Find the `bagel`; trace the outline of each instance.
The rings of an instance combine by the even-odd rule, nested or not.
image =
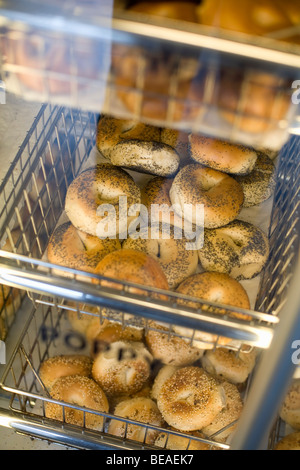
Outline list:
[[[240,145],[213,138],[208,137],[201,135],[193,134],[189,137],[191,153],[193,160],[206,166],[226,173],[242,175],[249,174],[253,169],[257,159],[257,152],[253,149]]]
[[[266,154],[259,152],[257,161],[253,170],[249,175],[241,176],[235,176],[235,179],[239,182],[243,189],[244,197],[243,207],[248,208],[260,204],[270,198],[274,192],[276,184],[276,169],[272,160]]]
[[[163,127],[161,131],[160,141],[170,146],[175,149],[178,154],[180,158],[180,167],[192,162],[191,161],[189,145],[189,133],[182,131],[177,130]]]
[[[100,313],[97,307],[86,306],[85,304],[80,304],[73,302],[68,301],[66,304],[67,314],[68,320],[73,330],[80,333],[85,337],[88,326],[89,328],[90,323],[94,321],[94,315]]]
[[[98,264],[95,271],[98,274],[105,277],[122,281],[123,280],[129,282],[146,286],[168,290],[169,286],[165,274],[157,261],[145,253],[143,252],[131,249],[122,249],[110,253],[103,258]],[[101,281],[101,285],[115,286],[115,283],[108,280]],[[138,288],[132,287],[129,291],[139,293],[142,291]]]
[[[175,372],[181,368],[181,366],[169,365],[163,365],[158,372],[154,379],[151,391],[151,396],[156,402],[157,400],[159,395],[162,387],[166,380],[170,378]]]
[[[126,419],[137,421],[137,424],[127,423],[123,421],[115,419],[111,419],[108,429],[108,433],[117,436],[149,444],[153,444],[157,436],[159,431],[145,426],[146,424],[158,427],[163,426],[163,419],[154,401],[146,397],[136,397],[134,398],[128,399],[121,402],[117,405],[114,411],[114,415]],[[140,424],[140,426],[138,423],[143,423],[144,425]]]
[[[295,430],[300,431],[300,379],[295,379],[289,387],[283,402],[280,409],[279,414],[281,418],[284,422],[288,424]]]
[[[176,151],[168,145],[160,142],[154,142],[131,140],[127,140],[117,144],[110,152],[110,160],[113,165],[140,172],[165,177],[169,177],[175,174],[179,168],[180,158]]]
[[[150,216],[152,224],[160,222],[173,225],[182,228],[183,224],[182,217],[177,214],[172,205],[169,194],[173,182],[173,178],[165,178],[157,176],[149,181],[141,190],[141,197],[142,203],[147,210],[148,218]]]
[[[100,261],[95,270],[96,274],[110,279],[103,279],[99,281],[101,286],[122,290],[123,284],[116,281],[124,281],[135,284],[137,286],[128,286],[128,292],[139,295],[151,295],[151,298],[158,298],[166,301],[167,297],[160,293],[156,293],[145,292],[142,286],[146,286],[152,288],[156,288],[166,290],[170,290],[166,276],[157,260],[143,252],[130,249],[121,249],[107,255]],[[138,328],[144,328],[144,319],[130,314],[122,314],[122,319],[129,324],[125,326],[132,326]],[[110,309],[101,307],[101,314],[112,321],[117,315],[117,320],[120,320],[120,312]]]
[[[198,298],[208,303],[207,305],[202,304],[201,309],[206,312],[216,315],[222,315],[230,313],[224,309],[209,305],[210,302],[222,304],[228,306],[232,306],[243,309],[250,309],[250,303],[248,294],[242,285],[236,280],[226,274],[213,272],[196,273],[185,280],[177,287],[176,292],[191,297]],[[176,325],[174,325],[174,331],[179,334],[186,337],[193,337],[193,345],[205,349],[212,349],[212,343],[216,342],[220,345],[230,344],[230,338],[220,337],[214,334],[197,331],[193,334],[193,331],[187,328]],[[251,316],[244,313],[231,311],[230,316],[237,319],[247,321],[251,321]],[[179,303],[192,308],[200,308],[194,300],[181,299]]]
[[[291,451],[300,450],[300,432],[294,432],[279,440],[279,442],[275,445],[274,450],[278,450]]]
[[[175,177],[170,190],[170,199],[176,210],[179,214],[190,222],[197,224],[197,206],[204,209],[204,228],[216,228],[227,224],[235,219],[241,210],[244,198],[241,185],[230,176],[217,170],[203,167],[196,163],[183,167]]]
[[[55,229],[55,230],[50,239],[47,250],[47,256],[50,263],[56,264],[83,271],[93,272],[99,262],[104,256],[112,251],[120,249],[121,247],[119,240],[106,238],[107,239],[102,239],[84,232],[75,228],[70,222],[66,222]]]
[[[139,1],[134,5],[129,7],[128,10],[132,12],[144,13],[148,15],[160,17],[173,19],[183,21],[187,21],[197,23],[198,19],[196,6],[195,2],[171,1]]]
[[[116,94],[120,101],[133,116],[137,116],[139,120],[146,120],[158,126],[164,126],[165,122],[192,121],[198,116],[202,106],[203,99],[205,74],[200,68],[198,61],[193,58],[182,57],[179,64],[166,52],[162,51],[153,55],[149,54],[145,57],[144,50],[138,47],[120,45],[114,47],[113,60],[114,80],[116,88]],[[175,82],[176,86],[171,85]]]
[[[44,361],[42,363],[39,370],[39,375],[43,383],[47,389],[51,389],[56,381],[61,377],[76,375],[81,376],[89,377],[91,374],[92,365],[92,361],[90,357],[83,355],[61,355],[59,356],[51,357]]]
[[[134,220],[137,216],[130,216],[127,214],[129,206],[136,205],[138,207],[141,201],[140,196],[140,190],[130,175],[120,168],[116,168],[110,164],[100,164],[93,168],[87,169],[74,179],[68,188],[65,201],[65,211],[71,222],[77,229],[100,238],[115,238],[127,229],[127,225]],[[126,217],[120,216],[121,208],[120,197],[125,197],[124,201],[126,206]],[[99,209],[105,213],[99,214]]]
[[[145,383],[141,389],[134,393],[133,394],[127,393],[121,395],[111,396],[109,397],[109,401],[111,412],[114,413],[116,406],[120,403],[124,401],[129,399],[141,397],[146,398],[151,398],[150,394],[151,390],[151,388],[152,378],[149,378]]]
[[[220,84],[217,95],[215,99],[221,117],[232,126],[235,131],[243,132],[251,136],[276,130],[280,130],[280,121],[288,120],[288,114],[291,106],[290,87],[289,81],[271,74],[254,71],[245,71],[240,69],[228,68],[220,73]]]
[[[63,41],[61,37],[52,34],[46,35],[44,28],[41,32],[36,29],[32,33],[18,32],[14,31],[14,38],[7,41],[7,46],[5,53],[9,62],[15,64],[20,70],[16,75],[21,84],[25,86],[25,90],[30,90],[42,94],[44,100],[46,96],[69,96],[73,91],[72,87],[76,83],[77,91],[83,92],[87,86],[87,80],[95,79],[99,65],[95,58],[96,52],[92,42],[82,36],[78,39],[74,38],[74,43],[72,40],[72,60],[70,53],[70,44]]]
[[[112,342],[121,341],[142,341],[144,334],[142,330],[128,326],[129,327],[124,327],[121,324],[107,320],[100,322],[99,318],[93,318],[87,327],[85,332],[85,336],[91,345],[91,356],[94,357],[104,348],[108,348]]]
[[[221,384],[225,393],[225,397],[226,403],[223,409],[220,411],[211,424],[201,429],[201,432],[208,438],[215,439],[220,442],[225,442],[234,432],[237,426],[237,422],[240,417],[243,410],[243,402],[240,394],[238,389],[235,385],[225,381],[224,380]]]
[[[198,21],[202,24],[214,27],[246,34],[264,36],[282,30],[287,30],[287,39],[289,38],[288,34],[288,30],[291,26],[299,24],[300,20],[299,7],[297,0],[278,1],[268,0],[255,1],[247,0],[242,3],[242,5],[238,4],[233,0],[226,1],[218,0],[202,0],[197,9]]]
[[[215,379],[199,367],[191,366],[182,368],[177,371],[168,379],[163,384],[157,399],[157,406],[167,424],[180,431],[195,431],[209,425],[224,407],[224,390]]]
[[[159,360],[162,364],[178,366],[187,366],[192,364],[202,357],[203,351],[189,345],[181,338],[171,333],[169,328],[152,321],[148,323],[148,328],[145,333],[145,342],[154,359]]]
[[[94,412],[108,413],[109,407],[107,398],[101,387],[90,378],[82,376],[74,375],[59,378],[54,384],[51,390],[51,398],[55,400],[78,406],[87,410],[82,410],[73,409],[64,404],[64,406],[48,401],[45,407],[45,414],[47,418],[62,421],[74,425],[94,430],[103,430],[104,418],[100,415],[98,415]]]
[[[257,351],[254,347],[251,351],[247,352],[242,349],[238,351],[220,347],[213,350],[207,350],[201,359],[202,367],[209,373],[221,379],[224,379],[236,385],[245,383],[255,366],[257,355]]]
[[[262,230],[250,223],[239,220],[235,220],[225,226],[214,229],[206,229],[204,232],[204,243],[202,248],[198,250],[200,262],[204,270],[225,273],[238,280],[251,279],[258,275],[264,267],[268,259],[269,253],[269,243],[268,238]]]
[[[148,125],[132,120],[118,119],[108,116],[104,116],[100,118],[97,127],[96,146],[103,156],[109,159],[112,151],[115,146],[122,141],[132,140],[151,141],[149,142],[155,141],[159,142],[161,133],[160,129],[154,126]]]
[[[187,450],[192,451],[201,450],[211,450],[212,446],[204,441],[205,437],[203,434],[198,431],[187,433],[186,431],[185,436],[177,434],[170,432],[171,431],[177,431],[172,429],[165,432],[160,432],[155,441],[155,445],[164,449],[173,450]],[[197,439],[204,439],[202,440]]]
[[[181,234],[177,234],[173,226],[162,225],[159,227],[147,227],[139,232],[138,237],[130,237],[122,243],[122,249],[130,249],[142,251],[153,257],[160,265],[166,276],[170,289],[174,288],[190,275],[195,273],[198,265],[198,257],[196,249],[190,249],[188,240]]]
[[[95,358],[92,369],[92,376],[96,382],[100,385],[108,397],[136,393],[141,389],[150,377],[151,370],[152,356],[141,342],[116,341],[110,344],[109,348],[100,352]]]

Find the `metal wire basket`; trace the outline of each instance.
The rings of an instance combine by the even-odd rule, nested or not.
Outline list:
[[[146,446],[145,442],[137,444],[126,438],[120,440],[107,434],[107,427],[97,437],[87,428],[84,433],[67,424],[49,422],[44,413],[44,404],[50,400],[41,384],[38,372],[41,362],[55,351],[64,351],[66,346],[79,349],[87,346],[83,337],[70,328],[68,317],[70,313],[77,315],[95,317],[101,322],[105,319],[116,321],[124,327],[129,325],[150,327],[150,320],[162,322],[169,327],[168,334],[174,336],[173,325],[180,325],[186,328],[185,339],[193,345],[196,330],[214,334],[214,340],[208,347],[217,348],[219,338],[226,336],[233,340],[229,347],[239,350],[241,343],[264,350],[269,347],[280,318],[280,312],[286,300],[290,280],[296,263],[299,246],[298,213],[299,139],[295,138],[283,149],[279,159],[278,178],[271,218],[270,233],[271,255],[261,280],[255,308],[249,311],[236,310],[251,315],[251,321],[240,321],[232,316],[233,308],[180,296],[176,293],[144,288],[140,295],[131,293],[130,284],[118,281],[115,288],[99,288],[102,277],[49,264],[44,257],[49,238],[57,225],[64,209],[64,198],[69,184],[82,169],[94,147],[98,116],[93,113],[45,105],[38,115],[2,185],[1,239],[3,243],[10,242],[10,251],[1,251],[1,282],[21,295],[32,304],[31,314],[6,368],[2,381],[2,389],[11,395],[11,408],[22,415],[22,419],[16,418],[15,426],[25,426],[34,434],[55,432],[56,440],[66,443],[71,435],[74,446],[83,446],[128,448]],[[205,311],[205,306],[222,310],[223,316],[217,318]],[[212,440],[204,440],[212,449],[216,446],[227,448],[227,444],[220,444],[216,435]],[[193,300],[197,305],[192,308],[188,308],[182,300]],[[103,414],[107,423],[112,419],[112,415]],[[160,294],[165,295],[165,302],[156,297]],[[16,319],[11,315],[9,325]],[[282,236],[283,231],[288,239]]]

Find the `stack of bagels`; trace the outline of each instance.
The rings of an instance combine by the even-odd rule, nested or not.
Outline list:
[[[277,73],[272,73],[261,68],[242,67],[237,63],[226,64],[221,62],[219,68],[215,72],[215,65],[204,59],[198,60],[187,54],[178,61],[178,57],[169,50],[155,50],[154,54],[138,46],[118,44],[113,46],[112,67],[118,98],[131,114],[159,122],[169,120],[169,122],[192,122],[207,112],[207,107],[214,109],[219,120],[226,128],[229,123],[237,131],[252,135],[259,135],[279,128],[278,124],[282,119],[286,119],[291,105],[290,80]],[[204,25],[207,31],[213,36],[221,34],[232,35],[234,40],[252,41],[264,36],[275,40],[300,44],[299,28],[300,18],[297,0],[278,0],[246,1],[239,5],[233,0],[210,0],[179,2],[154,0],[129,2],[127,10],[137,20],[158,22],[165,26],[161,19],[171,20],[170,27],[177,27],[182,23],[188,31],[192,23]]]
[[[60,225],[51,236],[48,247],[48,260],[52,263],[88,272],[116,280],[111,282],[102,280],[100,284],[120,289],[123,282],[143,285],[148,288],[176,291],[183,296],[182,305],[198,306],[188,298],[198,298],[202,302],[232,306],[241,310],[240,314],[228,311],[234,317],[249,320],[250,299],[240,281],[251,280],[260,274],[268,259],[269,247],[267,235],[257,226],[238,217],[242,209],[258,205],[272,195],[275,181],[275,165],[268,156],[250,148],[201,135],[189,135],[169,129],[162,129],[138,122],[102,116],[98,124],[96,146],[100,153],[98,162],[80,173],[71,183],[67,191],[65,202],[65,213],[69,220]],[[194,337],[202,346],[202,340],[215,343],[217,336],[200,334]],[[203,304],[202,309],[213,310],[213,314],[224,314],[226,310],[211,309]],[[141,289],[130,287],[133,293],[142,293]],[[188,333],[185,329],[176,328],[178,334]],[[197,212],[200,206],[202,216],[199,223]],[[186,234],[186,225],[193,230]],[[167,300],[167,296],[160,295],[160,299]],[[191,235],[197,240],[190,243]],[[123,197],[125,206],[120,206]],[[108,315],[110,310],[102,309]],[[204,349],[211,349],[209,343]]]
[[[244,403],[242,388],[255,363],[255,354],[245,360],[241,356],[225,354],[228,367],[226,378],[221,371],[211,372],[201,360],[201,355],[183,342],[183,350],[176,353],[178,360],[170,364],[158,363],[151,352],[151,345],[158,342],[158,337],[152,338],[149,332],[138,337],[136,333],[122,328],[117,329],[116,324],[105,321],[101,324],[98,319],[98,324],[90,324],[94,332],[94,336],[89,332],[90,338],[99,343],[98,351],[91,349],[91,354],[76,354],[52,356],[42,362],[38,371],[41,383],[47,394],[56,402],[46,401],[45,414],[47,418],[57,420],[120,437],[174,450],[207,450],[218,447],[217,443],[227,443],[233,434],[243,409]],[[167,355],[181,346],[179,338],[169,345],[164,332],[160,339]],[[160,330],[153,330],[154,335],[161,335]],[[57,402],[64,402],[63,406]]]
[[[275,165],[268,156],[250,148],[201,135],[190,135],[169,129],[163,129],[138,122],[102,116],[98,123],[96,144],[99,160],[79,174],[68,187],[65,203],[65,212],[69,220],[57,228],[49,241],[48,258],[50,262],[96,274],[95,282],[101,286],[123,289],[125,283],[128,292],[168,302],[168,292],[177,292],[179,306],[202,309],[212,315],[229,315],[243,321],[251,320],[249,296],[241,281],[250,280],[259,275],[267,261],[269,249],[267,236],[260,228],[239,218],[241,210],[262,202],[270,197],[274,188]],[[127,312],[122,313],[123,325],[114,317],[115,311],[102,307],[90,315],[78,315],[76,308],[70,309],[69,320],[73,328],[83,334],[90,346],[89,369],[82,380],[78,369],[66,372],[67,379],[55,371],[55,384],[48,385],[51,396],[55,399],[128,418],[150,425],[147,435],[136,425],[127,426],[117,420],[110,420],[108,432],[148,443],[180,449],[187,444],[191,436],[195,438],[194,446],[204,446],[200,438],[212,436],[223,442],[230,438],[236,422],[243,408],[242,390],[255,365],[257,350],[215,334],[165,324],[164,318],[154,321],[137,318]],[[186,216],[190,225],[197,228],[198,219],[193,218],[197,204],[204,205],[204,245],[187,249],[187,239],[176,236],[177,230]],[[101,223],[108,212],[97,210],[100,205],[112,207],[122,230],[118,230],[115,237],[107,235]],[[153,204],[159,204],[164,209],[145,223],[142,207],[150,212]],[[48,406],[47,417],[63,419],[60,405]],[[84,424],[94,429],[102,429],[107,423],[98,417]],[[119,202],[126,195],[128,218],[123,224]],[[85,396],[86,386],[94,402],[74,401],[72,397]],[[175,435],[166,441],[166,432],[156,433],[151,425],[165,428]],[[83,425],[83,415],[79,413],[76,420],[70,411],[68,422]],[[41,380],[47,388],[47,380],[43,374],[44,364],[41,369]],[[186,203],[191,210],[183,211]],[[188,433],[180,438],[178,433]]]

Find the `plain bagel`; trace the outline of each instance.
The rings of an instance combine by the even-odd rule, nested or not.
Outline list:
[[[65,202],[65,212],[74,226],[79,230],[101,238],[114,237],[127,230],[128,225],[139,215],[128,216],[128,207],[139,207],[141,200],[140,190],[131,176],[122,169],[109,164],[99,164],[94,167],[84,171],[75,178],[70,185],[67,191]],[[124,197],[126,204],[126,217],[120,219],[120,197]]]
[[[143,285],[150,288],[169,290],[169,286],[166,276],[157,260],[144,252],[125,248],[111,253],[105,256],[99,263],[94,273],[109,279],[104,279],[99,282],[101,286],[120,290],[124,287],[122,281],[133,285],[128,287],[128,292],[134,294],[151,296],[151,298],[166,300],[168,297],[160,293],[152,292],[143,289]],[[144,329],[144,318],[128,313],[122,312],[112,309],[101,307],[101,312],[104,317],[112,320],[123,321],[128,321],[128,326],[140,328]]]
[[[183,167],[175,177],[170,190],[170,199],[176,211],[190,222],[198,225],[196,205],[204,205],[204,227],[209,228],[216,228],[227,224],[235,219],[241,210],[244,198],[242,187],[234,178],[222,172],[212,169],[203,167],[202,165],[196,163]]]
[[[200,262],[204,270],[225,273],[238,280],[251,279],[258,275],[264,267],[268,259],[269,253],[269,245],[268,238],[262,230],[250,223],[240,220],[236,220],[223,227],[212,229],[206,229],[204,232],[204,243],[202,248],[198,250]]]
[[[198,265],[198,255],[196,249],[189,249],[189,242],[182,233],[176,238],[176,232],[173,226],[167,226],[163,224],[158,227],[147,227],[139,232],[138,237],[129,237],[122,244],[122,249],[132,249],[142,251],[155,258],[162,268],[166,276],[170,288],[172,289],[176,287],[187,277],[195,273]]]
[[[206,301],[201,306],[202,310],[214,315],[221,315],[230,314],[231,317],[246,321],[252,319],[247,313],[236,311],[228,311],[224,308],[210,305],[210,302],[230,307],[231,306],[242,309],[250,309],[250,304],[248,294],[242,285],[236,280],[225,274],[213,272],[204,272],[192,275],[181,283],[175,291],[185,296],[189,296],[186,299],[182,298],[179,302],[191,308],[200,308],[196,301],[191,300],[198,298],[201,302]],[[187,328],[176,325],[174,325],[175,332],[189,338],[193,338],[192,344],[203,349],[212,349],[214,343],[221,345],[230,344],[230,338],[220,337],[214,334],[200,331],[194,332]]]
[[[190,140],[191,156],[197,162],[209,167],[226,173],[244,175],[250,173],[253,169],[257,159],[257,152],[253,149],[236,144],[205,136],[195,134],[191,134],[189,140]]]

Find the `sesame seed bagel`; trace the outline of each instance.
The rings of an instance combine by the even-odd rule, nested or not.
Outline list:
[[[242,176],[236,176],[235,178],[242,186],[244,197],[243,207],[251,207],[259,204],[270,198],[274,191],[276,184],[276,169],[274,164],[270,157],[263,153],[259,153],[254,169],[252,170],[250,174]]]
[[[111,343],[118,341],[142,341],[144,333],[142,329],[133,328],[129,326],[125,327],[121,324],[113,321],[105,320],[100,322],[99,318],[93,318],[87,327],[85,333],[86,338],[90,344],[91,350],[91,356],[96,357],[100,351],[109,347]]]
[[[110,344],[109,348],[100,352],[95,359],[92,368],[92,376],[97,383],[102,387],[107,396],[116,396],[124,394],[130,394],[135,393],[140,390],[147,381],[150,376],[152,357],[142,342],[117,341]]]
[[[281,419],[287,423],[295,430],[300,430],[300,379],[294,379],[287,392],[280,410],[280,415]]]
[[[157,401],[159,395],[162,387],[166,380],[170,378],[175,372],[181,368],[181,366],[169,365],[163,365],[158,372],[154,379],[153,384],[151,391],[151,397],[155,400]]]
[[[51,390],[51,397],[56,400],[92,410],[107,413],[109,409],[108,402],[105,394],[99,385],[93,379],[82,376],[74,375],[59,378],[55,383]],[[50,402],[46,402],[45,411],[46,417],[82,427],[95,430],[102,430],[103,424],[103,417],[92,412],[86,412],[65,406]]]
[[[160,227],[147,227],[141,230],[138,238],[130,237],[122,244],[122,249],[132,249],[142,251],[153,257],[160,265],[167,278],[169,286],[172,290],[181,282],[196,271],[198,263],[198,259],[197,250],[193,249],[189,249],[189,242],[184,235],[179,234],[177,239],[176,232],[172,226],[161,225]]]
[[[257,152],[253,149],[242,146],[217,139],[194,134],[189,137],[190,140],[191,156],[197,162],[214,169],[227,173],[243,175],[250,173],[253,169],[257,159]]]
[[[120,168],[117,168],[110,164],[100,164],[95,167],[84,171],[72,181],[67,191],[65,202],[65,210],[67,215],[72,223],[77,229],[100,238],[114,237],[121,232],[127,229],[127,225],[138,216],[127,216],[128,207],[134,204],[140,205],[140,190],[130,175]],[[126,197],[126,215],[125,220],[119,219],[120,213],[120,197]],[[114,223],[116,218],[117,223]]]
[[[51,263],[89,272],[93,272],[100,260],[107,254],[122,247],[119,240],[106,238],[107,239],[101,239],[97,237],[76,229],[69,221],[57,227],[50,239],[47,250],[48,259]]]
[[[227,348],[217,348],[213,350],[207,350],[201,360],[202,367],[209,373],[220,378],[222,378],[234,384],[241,384],[245,383],[250,374],[253,370],[256,362],[257,352],[255,348],[248,352],[248,351],[239,350],[238,352]]]
[[[144,173],[167,177],[174,175],[177,171],[179,167],[180,159],[176,151],[170,146],[161,142],[152,141],[152,142],[133,140],[128,140],[119,143],[113,148],[110,154],[110,162],[114,165]]]
[[[197,205],[203,205],[204,209],[204,227],[209,228],[216,228],[227,224],[235,219],[241,210],[244,198],[243,191],[241,185],[230,176],[224,173],[210,168],[206,168],[199,164],[193,164],[183,167],[175,177],[170,190],[170,199],[176,211],[191,223],[198,224],[196,211]]]
[[[154,126],[148,125],[132,120],[117,119],[109,116],[102,116],[99,121],[97,128],[96,145],[98,149],[104,157],[110,159],[111,152],[116,145],[120,142],[128,140],[160,141],[160,129]]]
[[[286,436],[279,441],[274,448],[274,450],[286,450],[284,451],[290,450],[288,451],[295,450],[300,450],[300,432],[295,432]]]
[[[163,418],[154,401],[146,397],[136,397],[122,401],[117,405],[114,411],[114,415],[142,423],[160,427],[163,425]],[[137,424],[127,424],[123,421],[115,419],[112,419],[109,425],[108,432],[113,435],[128,438],[140,442],[145,442],[148,444],[153,444],[157,436],[159,431],[155,429],[147,428],[144,426]]]
[[[204,435],[208,438],[216,433],[216,440],[224,442],[235,430],[237,426],[237,420],[239,419],[243,409],[243,402],[240,393],[238,389],[235,385],[225,381],[224,380],[221,384],[225,393],[225,397],[226,403],[224,407],[218,414],[214,419],[212,423],[201,430]]]
[[[142,341],[143,337],[143,331],[138,330],[134,328],[129,327],[125,327],[118,323],[107,320],[100,321],[100,318],[93,318],[90,322],[86,330],[86,336],[89,341],[103,342],[109,344],[113,342],[122,340],[129,341]]]
[[[210,302],[228,306],[232,306],[243,309],[250,309],[250,303],[248,294],[242,285],[236,280],[225,274],[213,272],[204,272],[195,274],[186,279],[177,287],[176,292],[192,298],[198,298],[207,302],[207,304],[201,304],[201,309],[211,314],[221,316],[227,313],[234,318],[245,320],[251,320],[250,315],[243,313],[232,311],[227,311],[221,307],[209,305]],[[176,325],[174,325],[175,332],[183,336],[190,337],[193,335],[193,345],[205,349],[211,349],[216,341],[221,345],[230,344],[230,338],[220,337],[214,334],[200,331],[195,331],[194,335],[190,329]],[[179,302],[191,308],[199,308],[199,306],[194,300],[183,299]]]
[[[190,365],[196,362],[202,356],[203,352],[199,349],[189,345],[181,338],[171,333],[168,327],[156,323],[152,321],[147,324],[149,328],[145,333],[145,342],[154,359],[156,359],[167,365],[184,366]]]
[[[269,254],[269,245],[268,238],[262,230],[250,223],[239,220],[236,220],[223,227],[212,229],[206,229],[204,232],[204,243],[202,248],[198,251],[201,264],[204,270],[225,273],[238,280],[251,279],[258,275],[264,267],[267,261]]]
[[[157,399],[157,405],[165,420],[169,425],[181,431],[196,431],[210,424],[222,409],[224,406],[224,390],[215,379],[199,367],[189,366],[180,369],[164,382]]]
[[[182,435],[175,434],[171,433],[172,428],[165,432],[160,432],[155,441],[155,445],[162,448],[172,450],[187,450],[191,451],[198,450],[209,450],[212,448],[210,444],[204,442],[205,437],[201,432],[195,431],[189,433],[185,432],[186,438]],[[203,439],[203,441],[196,439],[195,438]],[[173,431],[177,431],[174,428]]]
[[[62,355],[48,358],[47,360],[43,361],[40,367],[39,374],[42,381],[46,388],[51,389],[55,382],[61,377],[73,375],[78,375],[88,377],[91,375],[92,361],[90,357],[83,355]]]

